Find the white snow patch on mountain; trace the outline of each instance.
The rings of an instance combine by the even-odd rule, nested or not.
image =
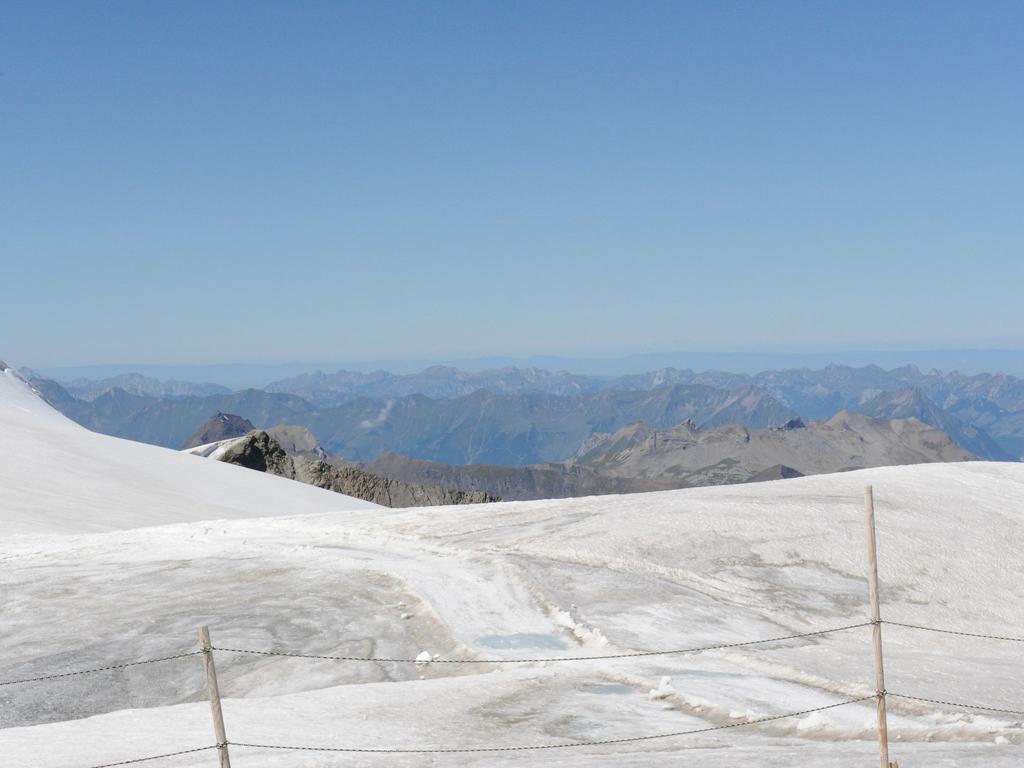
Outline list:
[[[221,440],[182,450],[181,453],[194,455],[206,458],[219,459],[228,450],[233,446],[245,439],[245,436]]]
[[[82,533],[187,521],[324,512],[376,508],[373,504],[309,486],[218,462],[199,461],[179,452],[93,433],[65,418],[42,399],[13,369],[0,372],[0,535],[31,533]]]

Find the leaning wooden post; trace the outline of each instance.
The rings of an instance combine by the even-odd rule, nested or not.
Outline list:
[[[886,701],[882,645],[876,540],[873,489],[869,484],[865,489],[865,507],[867,522],[868,544],[868,571],[870,614],[873,635],[875,678],[877,701],[877,713],[880,754],[880,768],[890,768],[888,745]]]
[[[208,627],[204,624],[200,629],[200,638],[207,680],[207,686],[220,761],[220,768],[230,768],[230,761],[216,673]]]

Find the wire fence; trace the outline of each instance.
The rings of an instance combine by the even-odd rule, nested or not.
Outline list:
[[[129,759],[116,762],[90,766],[87,768],[113,768],[120,766],[157,760],[189,754],[218,749],[222,746],[220,744],[194,748],[144,757]]]
[[[219,744],[92,766],[87,768],[109,768],[216,749],[225,746],[254,749],[308,752],[374,754],[472,754],[553,750],[586,747],[611,746],[709,733],[789,719],[876,699],[877,694],[867,696],[813,708],[714,726],[648,735],[599,740],[496,747],[477,747],[457,748],[435,747],[403,748],[379,748],[267,744],[229,741]]]
[[[1018,710],[1002,708],[959,702],[947,701],[908,695],[896,692],[886,691],[886,696],[915,701],[941,705],[961,709],[968,709],[985,711],[1024,716],[1024,710]]]
[[[355,662],[433,664],[516,664],[570,662],[624,659],[669,655],[681,655],[716,650],[775,643],[791,640],[820,636],[870,626],[872,622],[859,623],[809,632],[762,639],[665,650],[653,650],[597,655],[529,658],[447,659],[432,657],[428,660],[420,658],[398,658],[318,655],[276,650],[257,650],[230,648],[214,646],[213,650],[230,653]]]
[[[885,620],[882,623],[894,626],[936,633],[973,638],[1012,642],[1024,643],[1024,638],[1018,637],[977,633],[946,629],[914,624]]]
[[[581,662],[692,654],[715,650],[758,646],[819,637],[885,624],[920,631],[1009,642],[1022,642],[1021,638],[883,620],[878,620],[753,640],[736,641],[691,647],[594,655],[509,658],[438,659],[360,656],[336,656],[275,649],[270,650],[211,646],[207,649],[173,654],[165,656],[10,680],[0,681],[0,686],[11,686],[57,680],[83,675],[97,674],[219,652],[224,653],[362,663],[461,664],[542,664],[566,662]],[[85,768],[112,768],[230,747],[243,749],[335,753],[384,754],[458,754],[539,751],[622,745],[711,733],[795,718],[886,697],[963,710],[973,710],[1024,717],[1024,709],[1013,709],[885,691],[880,693],[845,700],[823,706],[699,728],[644,735],[586,741],[483,747],[364,747],[344,745],[305,745],[223,741],[215,744],[90,766]]]
[[[202,654],[202,651],[193,651],[156,658],[116,664],[88,669],[65,672],[7,681],[0,681],[0,687],[84,675],[121,669],[157,663],[194,656]]]
[[[885,690],[882,644],[882,625],[978,640],[1017,643],[1024,642],[1022,637],[886,620],[882,621],[880,608],[873,490],[870,485],[865,488],[865,510],[868,529],[868,586],[871,621],[758,639],[738,640],[690,647],[583,655],[516,658],[440,658],[424,652],[414,658],[314,654],[296,650],[239,648],[213,646],[207,626],[200,627],[200,650],[4,681],[0,681],[0,688],[65,679],[77,676],[105,673],[202,655],[216,743],[181,750],[105,763],[87,768],[112,768],[214,750],[218,751],[221,768],[230,768],[229,747],[254,750],[374,754],[438,754],[503,753],[613,746],[718,732],[794,718],[876,700],[881,765],[890,767],[886,718],[887,699],[893,699],[948,708],[1024,716],[1024,709],[991,706]],[[540,664],[602,661],[703,653],[716,650],[761,647],[799,640],[808,640],[871,626],[874,651],[875,694],[843,699],[826,705],[762,717],[730,717],[731,722],[660,733],[599,739],[502,746],[381,746],[285,744],[240,741],[232,742],[227,739],[214,658],[214,652],[347,663],[392,663],[426,665]],[[1013,727],[1021,728],[1024,724],[1018,720]]]
[[[648,741],[700,734],[771,722],[838,708],[878,698],[876,694],[795,712],[746,720],[738,722],[701,728],[648,735],[599,740],[562,743],[497,747],[447,748],[428,747],[420,748],[368,748],[274,745],[237,742],[227,742],[232,746],[255,748],[306,751],[391,754],[441,754],[484,753],[551,750],[584,747],[607,746]]]

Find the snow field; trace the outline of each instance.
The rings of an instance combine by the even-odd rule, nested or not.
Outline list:
[[[762,484],[614,497],[407,510],[349,507],[339,514],[337,495],[193,457],[96,436],[69,423],[0,377],[0,471],[2,475],[0,561],[0,681],[194,650],[198,625],[210,624],[214,646],[415,659],[421,654],[481,661],[465,665],[334,662],[217,653],[228,736],[231,741],[378,748],[510,746],[628,737],[714,726],[836,703],[872,693],[871,645],[866,627],[814,638],[686,655],[517,666],[489,664],[483,659],[595,654],[698,646],[812,631],[866,620],[862,486],[875,484],[884,619],[1009,635],[1024,624],[1024,465],[981,463],[888,468]],[[0,753],[11,766],[77,768],[213,744],[199,656],[110,673],[0,688]],[[829,768],[876,760],[873,703],[865,702],[771,723],[630,745],[482,755],[338,755],[232,747],[233,762],[242,768],[357,766],[513,766],[792,765],[795,759]],[[931,634],[887,625],[884,630],[888,689],[896,692],[1021,710],[1019,644]],[[1021,716],[976,712],[891,698],[892,756],[906,766],[1020,766],[1024,737]],[[150,762],[171,768],[217,764],[214,751]]]

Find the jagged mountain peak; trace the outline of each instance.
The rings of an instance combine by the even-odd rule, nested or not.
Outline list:
[[[232,438],[240,437],[255,429],[253,423],[247,419],[237,415],[225,413],[218,410],[194,433],[187,439],[180,448],[184,450]]]
[[[896,390],[880,392],[868,402],[888,403],[896,405],[937,407],[937,405],[925,392],[920,386],[912,386]]]
[[[648,479],[687,485],[730,483],[817,473],[884,465],[969,460],[976,458],[958,445],[947,435],[915,419],[879,420],[858,412],[843,411],[828,419],[788,429],[776,428],[754,430],[735,424],[699,429],[686,422],[666,430],[623,430],[592,442],[587,452],[574,460],[574,466],[613,476]]]

